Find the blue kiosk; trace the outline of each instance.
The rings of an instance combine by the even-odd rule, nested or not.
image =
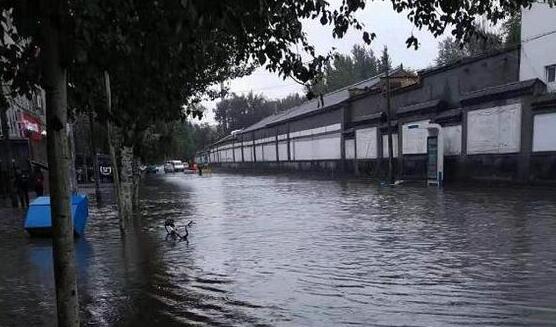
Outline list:
[[[51,198],[47,196],[35,198],[31,203],[26,215],[24,227],[27,232],[32,236],[51,235],[52,229],[50,199]],[[73,220],[74,230],[75,236],[79,237],[84,234],[88,215],[88,200],[86,195],[82,194],[73,194],[71,197],[71,212]]]

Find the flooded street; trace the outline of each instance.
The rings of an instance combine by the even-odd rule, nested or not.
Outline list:
[[[556,190],[524,188],[448,188],[444,190],[410,186],[382,188],[365,181],[342,181],[279,176],[251,176],[216,174],[201,177],[177,174],[147,178],[142,191],[143,218],[128,236],[121,238],[113,206],[92,210],[86,237],[76,242],[80,296],[84,326],[329,326],[352,325],[375,326],[550,326],[556,322]],[[27,238],[22,230],[22,217],[2,217],[0,232],[0,326],[54,326],[54,288],[50,240]],[[163,221],[172,217],[180,226],[194,220],[188,243],[165,240]]]

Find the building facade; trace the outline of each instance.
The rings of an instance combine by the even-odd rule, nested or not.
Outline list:
[[[549,69],[544,75],[532,74],[540,69],[523,69],[524,46],[526,55],[532,56],[538,52],[530,47],[537,39],[531,41],[529,35],[543,34],[547,40],[556,37],[555,33],[534,31],[523,26],[523,46],[463,59],[450,65],[424,70],[414,75],[399,69],[393,71],[389,79],[391,88],[390,103],[392,140],[395,174],[398,179],[424,180],[428,177],[432,153],[438,150],[430,146],[431,137],[427,129],[414,127],[435,124],[442,139],[443,165],[443,179],[448,182],[461,181],[528,183],[556,183],[556,94],[552,92]],[[311,101],[282,113],[267,118],[219,141],[202,154],[203,159],[215,165],[237,169],[246,168],[309,170],[321,170],[362,174],[378,177],[385,176],[388,168],[388,146],[387,103],[385,93],[386,78],[381,75],[324,96],[323,103]],[[556,61],[556,50],[534,62],[539,67],[548,68]],[[528,15],[535,15],[535,6],[530,13],[524,13],[523,25],[527,25]]]
[[[556,91],[556,7],[551,7],[545,3],[534,3],[531,8],[522,10],[521,41],[522,45],[521,50],[520,80],[525,80],[535,78],[542,80],[550,91]]]
[[[0,171],[6,171],[9,165],[13,164],[26,170],[30,160],[46,163],[45,117],[45,91],[37,87],[30,97],[22,96],[13,91],[10,86],[10,81],[2,80],[2,84],[0,87],[1,97],[7,101],[7,107],[0,108],[0,141]],[[2,42],[7,45],[16,44],[7,31],[16,32],[14,31],[8,10],[1,13],[7,19],[1,24],[5,24]],[[19,44],[24,44],[27,40],[19,40]],[[8,152],[8,141],[10,145]]]

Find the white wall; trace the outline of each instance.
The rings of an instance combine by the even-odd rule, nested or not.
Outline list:
[[[410,129],[409,126],[414,125],[420,125],[419,127],[429,123],[429,120],[422,120],[403,124],[402,129],[402,154],[427,154],[427,144],[428,130],[424,128],[416,128]]]
[[[313,158],[317,160],[330,159],[341,159],[341,140],[339,134],[333,134],[331,135],[326,135],[313,138]]]
[[[346,159],[354,159],[355,157],[355,140],[353,139],[346,139],[345,142],[345,153]]]
[[[442,128],[443,141],[444,145],[444,155],[446,156],[453,155],[457,155],[461,154],[462,136],[462,125],[456,125],[454,126],[448,126]]]
[[[242,151],[241,147],[236,147],[234,150],[235,162],[242,162]]]
[[[473,154],[504,153],[514,153],[520,151],[521,124],[521,103],[502,106],[468,112],[467,147],[467,154]]]
[[[383,135],[382,137],[383,151],[383,158],[387,158],[389,157],[388,144],[388,135]],[[398,157],[398,134],[392,134],[393,143],[392,141],[393,149],[393,157],[396,158]]]
[[[356,143],[356,153],[358,159],[373,159],[377,158],[377,127],[370,127],[372,128],[357,129],[355,133]]]
[[[255,148],[255,159],[257,162],[261,162],[264,161],[263,154],[263,149],[262,145],[256,145]]]
[[[227,148],[229,149],[224,150],[224,156],[225,156],[223,161],[228,162],[233,162],[233,149],[231,148]]]
[[[266,161],[276,161],[276,144],[274,143],[263,144],[263,160]]]
[[[536,3],[529,9],[523,9],[522,12],[521,38],[522,42],[520,64],[520,80],[525,80],[534,78],[538,78],[542,80],[546,83],[546,77],[545,66],[556,64],[556,33],[550,33],[556,30],[556,7],[551,8],[546,4]],[[549,85],[550,90],[556,91],[556,83]]]
[[[288,155],[287,151],[288,147],[287,145],[287,141],[282,141],[278,143],[279,160],[282,161],[287,161],[288,159]]]
[[[253,147],[251,146],[245,146],[245,144],[243,148],[244,160],[247,162],[252,162],[253,160]]]
[[[292,156],[292,160],[312,160],[312,138],[303,138],[291,140]]]
[[[310,137],[295,139],[291,141],[292,156],[292,160],[321,160],[340,159],[340,134],[333,134],[331,135],[326,135],[315,137]]]
[[[538,114],[534,116],[533,148],[533,152],[548,151],[556,151],[556,113],[549,113],[545,114]]]

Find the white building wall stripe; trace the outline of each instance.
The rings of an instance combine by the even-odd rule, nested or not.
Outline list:
[[[275,143],[269,143],[271,144],[267,144],[263,145],[263,161],[276,161],[276,147]]]
[[[340,149],[340,133],[335,134],[301,138],[296,139],[291,141],[292,160],[333,160],[341,158]]]
[[[360,129],[356,130],[355,134],[356,140],[356,153],[358,159],[377,159],[377,127],[372,127],[370,128]]]
[[[236,162],[242,162],[242,152],[241,147],[237,147],[232,151],[234,151],[235,161]]]
[[[448,126],[442,128],[443,141],[444,145],[444,156],[455,155],[461,155],[462,135],[462,125],[456,125],[454,126]]]
[[[521,123],[521,104],[517,103],[513,104],[468,112],[467,149],[467,154],[490,154],[513,153],[520,151]]]
[[[422,126],[430,122],[426,120],[417,121],[403,124],[402,129],[402,150],[403,154],[427,154],[427,141],[428,133],[427,129],[421,128],[416,128],[410,129],[409,126],[414,125],[418,125]]]
[[[387,158],[389,157],[388,144],[388,135],[383,135],[382,137],[383,151],[383,158]],[[396,158],[398,157],[398,134],[392,134],[392,139],[393,139],[392,143],[393,147],[393,157]]]
[[[538,114],[534,116],[533,146],[533,152],[550,151],[556,151],[556,113],[549,113],[545,114]]]
[[[345,153],[346,159],[354,159],[355,157],[355,140],[353,139],[349,139],[345,140]]]
[[[244,146],[243,148],[244,160],[247,162],[252,162],[253,160],[253,147],[251,146]]]
[[[285,142],[279,142],[278,148],[279,156],[279,160],[282,161],[287,161],[288,159],[288,155],[287,150],[288,146],[287,145],[287,141]]]

